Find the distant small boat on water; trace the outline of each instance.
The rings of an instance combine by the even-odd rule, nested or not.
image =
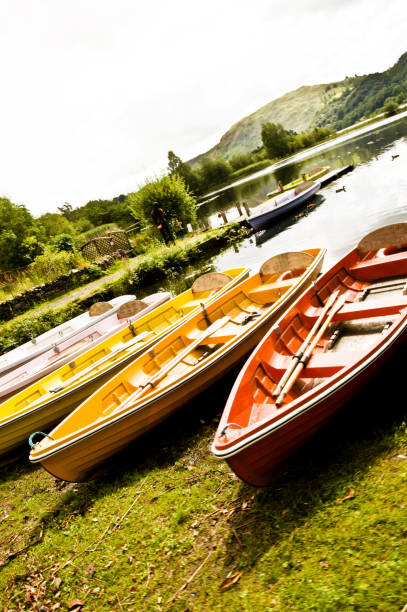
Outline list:
[[[276,219],[294,210],[302,204],[308,201],[320,188],[320,183],[311,181],[307,181],[300,184],[295,188],[281,194],[281,196],[266,201],[262,204],[253,209],[253,213],[247,219],[248,222],[256,231],[266,226]]]
[[[304,181],[315,181],[321,177],[327,174],[330,169],[330,165],[325,167],[317,167],[311,170],[307,173],[303,173],[300,177],[283,186],[282,187],[280,183],[280,188],[267,193],[267,198],[272,198],[295,187],[299,184]]]

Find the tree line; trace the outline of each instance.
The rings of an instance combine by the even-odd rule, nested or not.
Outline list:
[[[55,251],[72,251],[108,226],[123,228],[135,224],[145,232],[134,240],[136,251],[142,252],[158,241],[159,236],[151,221],[151,206],[156,201],[162,207],[170,223],[173,218],[184,227],[196,220],[196,199],[213,190],[270,164],[274,161],[316,144],[332,136],[336,130],[326,125],[314,126],[310,131],[299,134],[291,130],[287,130],[279,123],[266,122],[261,125],[262,146],[257,150],[234,155],[228,160],[220,156],[215,158],[204,157],[198,168],[194,169],[172,151],[168,151],[168,164],[166,172],[161,177],[149,180],[136,191],[110,199],[91,200],[82,206],[75,208],[67,202],[60,206],[57,213],[46,213],[35,219],[24,205],[12,203],[8,198],[0,198],[0,270],[10,270],[29,265],[48,248]],[[403,55],[396,66],[385,73],[349,79],[349,88],[339,100],[330,106],[330,116],[323,118],[322,123],[333,122],[339,128],[364,118],[366,113],[380,110],[389,115],[396,113],[399,103],[407,99],[402,81],[407,81],[407,54]],[[382,79],[387,79],[385,88]]]

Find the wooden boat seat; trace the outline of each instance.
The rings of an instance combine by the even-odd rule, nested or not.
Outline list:
[[[180,312],[181,310],[184,314],[188,313],[196,308],[200,307],[200,305],[204,298],[200,298],[202,299],[191,300],[185,303],[180,307]]]
[[[232,323],[224,326],[203,339],[202,345],[223,344],[236,337],[240,329],[238,326]]]
[[[247,294],[249,298],[257,303],[261,304],[265,304],[273,302],[277,300],[280,296],[291,288],[293,284],[298,279],[287,279],[285,280],[281,280],[277,282],[268,283],[264,283],[258,287],[253,289],[249,290]]]
[[[404,250],[381,257],[374,257],[362,260],[352,266],[348,266],[347,270],[351,275],[360,280],[373,280],[380,279],[407,274],[407,252]]]
[[[359,351],[339,351],[337,352],[315,352],[310,359],[301,374],[301,378],[327,377],[332,375],[344,367],[356,361],[359,357]],[[280,354],[274,354],[273,359],[271,363],[262,360],[261,365],[267,376],[277,384],[287,369],[291,364],[292,358],[288,356],[284,356]],[[364,352],[360,351],[360,357],[364,356]]]
[[[346,321],[354,319],[358,319],[393,315],[397,315],[402,310],[407,308],[407,296],[399,296],[396,302],[393,300],[386,301],[382,300],[375,303],[373,300],[366,303],[360,302],[345,303],[339,311],[334,316],[333,321]],[[322,309],[311,306],[303,312],[304,318],[308,321],[308,325],[312,326],[317,319]]]
[[[195,280],[191,288],[192,294],[200,294],[210,292],[215,292],[220,289],[226,286],[232,280],[232,276],[225,273],[211,272],[202,275]]]
[[[94,316],[98,316],[114,308],[113,307],[109,302],[97,302],[93,304],[92,304],[89,309],[89,316],[93,317]]]

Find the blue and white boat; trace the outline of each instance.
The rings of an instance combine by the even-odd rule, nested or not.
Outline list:
[[[279,196],[267,201],[255,208],[254,212],[247,220],[254,229],[258,230],[266,226],[279,217],[284,215],[294,210],[302,204],[308,201],[320,188],[320,182],[306,181],[294,188],[283,193]]]

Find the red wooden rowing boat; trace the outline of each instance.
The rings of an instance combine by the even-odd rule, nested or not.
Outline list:
[[[322,426],[376,373],[407,337],[407,222],[381,228],[369,234],[350,252],[317,280],[272,327],[252,354],[240,373],[230,394],[212,446],[212,451],[217,457],[225,459],[240,478],[248,483],[259,486],[267,485],[279,474],[287,459]]]

